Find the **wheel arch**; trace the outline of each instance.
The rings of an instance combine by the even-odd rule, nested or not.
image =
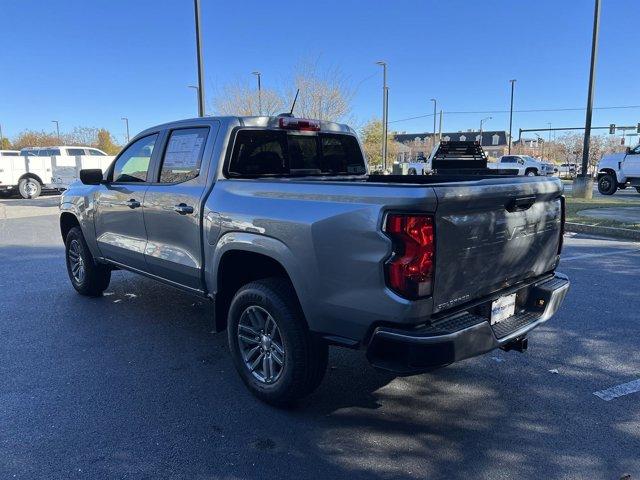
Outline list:
[[[60,230],[62,237],[63,242],[65,242],[69,231],[75,227],[80,227],[80,223],[75,214],[69,212],[63,211],[60,216]]]
[[[28,172],[23,174],[19,177],[18,182],[22,180],[27,178],[31,178],[39,182],[41,186],[44,186],[44,183],[40,177],[36,174],[31,172]]]
[[[228,310],[232,299],[238,289],[249,282],[265,278],[276,277],[283,278],[290,283],[296,295],[296,299],[304,313],[305,288],[301,282],[301,277],[298,273],[293,256],[284,243],[273,238],[260,235],[234,232],[221,238],[215,251],[212,270],[209,274],[209,284],[215,298],[215,323],[216,331],[223,331],[226,327]]]

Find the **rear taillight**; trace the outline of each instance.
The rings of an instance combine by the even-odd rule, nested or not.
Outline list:
[[[279,120],[279,127],[285,129],[291,130],[306,131],[320,131],[320,122],[315,120],[304,119],[300,119],[288,117],[281,117]]]
[[[386,274],[388,286],[402,296],[407,298],[414,299],[430,295],[432,290],[434,266],[435,244],[433,216],[424,215],[398,214],[389,214],[386,218],[384,232],[393,240],[394,254],[386,263]]]

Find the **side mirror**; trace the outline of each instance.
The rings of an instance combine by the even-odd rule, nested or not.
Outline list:
[[[100,185],[103,181],[103,175],[102,170],[98,169],[81,169],[79,176],[81,182],[86,185]]]
[[[626,152],[626,154],[630,154],[631,152],[631,147],[627,146],[625,150]]]

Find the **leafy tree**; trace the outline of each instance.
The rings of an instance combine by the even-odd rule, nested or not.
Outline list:
[[[3,136],[0,143],[0,149],[4,150],[8,150],[13,149],[11,142],[9,139]]]
[[[382,155],[381,151],[383,135],[382,130],[382,121],[376,118],[370,120],[361,128],[360,133],[363,149],[371,170],[382,169]],[[394,133],[390,132],[387,136],[387,165],[388,169],[392,165],[398,154],[401,145],[394,140]]]
[[[108,130],[104,129],[99,129],[97,133],[97,142],[93,146],[103,151],[109,155],[115,155],[120,151],[121,147],[114,142],[111,134]]]
[[[27,147],[45,147],[59,145],[60,141],[56,135],[42,131],[24,130],[26,131],[21,132],[12,143],[14,148],[18,150]]]

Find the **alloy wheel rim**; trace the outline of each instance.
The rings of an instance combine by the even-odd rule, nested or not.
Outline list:
[[[246,308],[242,314],[238,324],[237,335],[238,343],[244,364],[255,378],[264,384],[272,384],[280,378],[284,369],[286,358],[283,340],[278,326],[275,320],[264,308],[255,305]]]
[[[70,264],[72,274],[77,283],[83,283],[85,276],[85,271],[84,260],[82,259],[80,247],[78,240],[72,240],[70,244],[68,253]]]
[[[37,190],[37,185],[32,181],[27,181],[24,188],[25,189],[25,193],[29,196],[31,196],[35,194]]]

